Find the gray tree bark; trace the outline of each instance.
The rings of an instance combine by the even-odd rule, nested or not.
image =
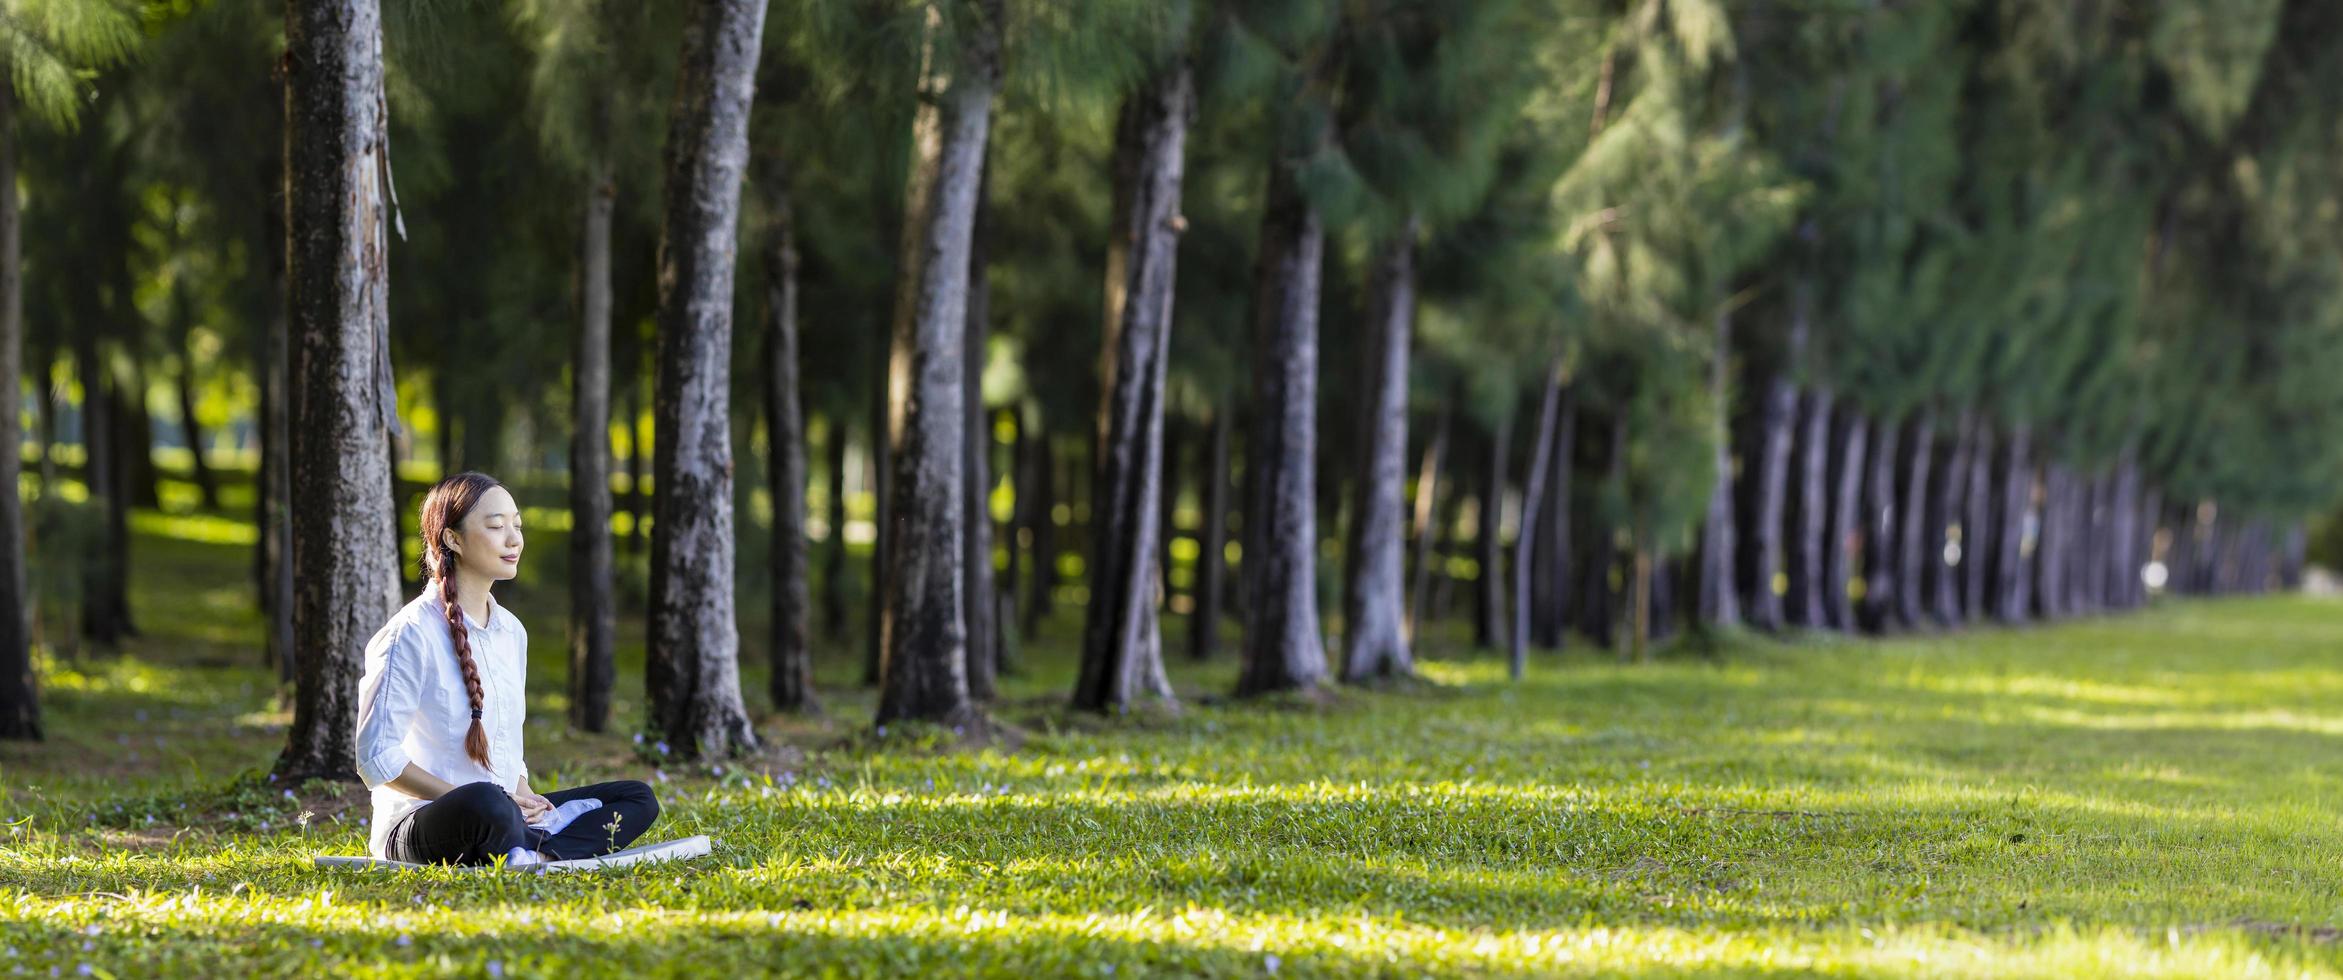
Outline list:
[[[2000,496],[1997,542],[1993,550],[1995,613],[2003,623],[2016,624],[2029,619],[2030,572],[2031,564],[2026,541],[2027,523],[2032,516],[2035,471],[2030,455],[2030,429],[2022,423],[2013,426],[2004,445],[1999,470]]]
[[[0,77],[0,740],[41,740],[44,734],[30,645],[30,586],[27,578],[25,526],[19,493],[23,434],[20,427],[23,326],[22,227],[17,188],[17,145],[13,83]]]
[[[1529,463],[1512,566],[1514,590],[1512,622],[1508,631],[1509,677],[1518,682],[1525,673],[1529,621],[1528,611],[1531,559],[1554,447],[1561,388],[1560,365],[1549,366],[1541,391],[1538,421],[1532,440],[1533,451]]]
[[[596,155],[586,181],[580,243],[579,314],[573,397],[575,419],[570,458],[571,555],[570,668],[569,677],[570,725],[589,733],[606,729],[615,677],[614,648],[616,627],[610,475],[611,273],[611,224],[616,196],[608,155]]]
[[[1883,632],[1891,625],[1897,606],[1898,580],[1901,549],[1897,535],[1899,522],[1897,479],[1901,426],[1898,420],[1884,418],[1873,422],[1873,442],[1867,453],[1868,471],[1864,481],[1864,592],[1857,610],[1862,627],[1873,632]]]
[[[1701,531],[1695,616],[1699,622],[1715,627],[1731,628],[1740,625],[1741,615],[1736,548],[1738,533],[1735,524],[1736,484],[1730,424],[1731,313],[1720,309],[1714,322],[1715,354],[1710,367],[1711,395],[1716,408],[1712,434],[1716,444],[1712,457],[1713,486]]]
[[[274,771],[286,779],[353,779],[356,696],[365,644],[401,603],[388,452],[396,411],[388,342],[388,123],[384,93],[380,10],[375,0],[305,0],[286,7],[287,304],[293,348],[290,372],[290,446],[296,676],[293,721]]]
[[[1506,410],[1499,416],[1490,433],[1486,470],[1478,490],[1476,549],[1479,564],[1475,638],[1476,646],[1483,649],[1510,648],[1508,640],[1510,620],[1506,611],[1504,579],[1501,574],[1503,558],[1502,521],[1507,480],[1506,466],[1511,427],[1511,410]]]
[[[1426,444],[1416,483],[1412,520],[1414,557],[1410,575],[1408,607],[1406,617],[1406,634],[1411,644],[1420,637],[1433,570],[1439,559],[1440,513],[1439,503],[1440,475],[1445,462],[1454,410],[1452,395],[1451,402],[1442,406],[1432,435]]]
[[[1081,665],[1072,700],[1076,708],[1095,711],[1124,710],[1141,705],[1171,706],[1175,700],[1164,668],[1157,602],[1164,488],[1164,397],[1172,322],[1186,133],[1196,107],[1192,70],[1183,58],[1162,67],[1126,99],[1118,123],[1114,165],[1114,216],[1106,253],[1103,395],[1095,504],[1091,512],[1093,597],[1086,614]]]
[[[1770,384],[1761,409],[1758,458],[1758,478],[1751,515],[1756,526],[1744,529],[1755,545],[1744,558],[1747,568],[1744,577],[1746,596],[1742,612],[1750,626],[1773,631],[1784,626],[1785,614],[1783,595],[1775,589],[1776,578],[1785,574],[1785,548],[1783,540],[1789,471],[1796,430],[1798,391],[1785,374],[1776,377]]]
[[[655,395],[653,534],[646,680],[653,724],[687,758],[723,758],[758,746],[740,692],[735,577],[734,461],[729,429],[735,262],[740,192],[748,155],[748,130],[766,7],[764,0],[695,0],[684,31],[677,96],[667,137],[662,234],[659,249],[658,379]]]
[[[772,223],[765,246],[766,340],[766,411],[769,443],[768,478],[774,511],[773,540],[769,558],[772,582],[769,695],[776,711],[811,714],[820,708],[813,684],[810,630],[812,617],[806,520],[807,453],[799,361],[799,261],[790,196],[783,173],[776,172],[763,182]]]
[[[956,725],[982,720],[968,687],[964,560],[966,413],[964,369],[970,258],[992,102],[999,79],[1002,12],[1000,0],[972,0],[954,50],[936,50],[934,33],[921,74],[924,96],[914,128],[914,161],[908,189],[901,285],[896,310],[891,368],[896,444],[889,557],[878,724],[914,719]]]
[[[1791,569],[1793,575],[1786,612],[1789,623],[1814,629],[1828,626],[1826,607],[1828,591],[1827,545],[1829,488],[1828,475],[1834,396],[1828,388],[1817,386],[1805,394],[1796,454],[1797,468],[1797,536]]]
[[[1870,429],[1867,419],[1850,404],[1839,416],[1837,449],[1832,460],[1832,497],[1827,546],[1824,605],[1827,627],[1850,632],[1859,625],[1850,589],[1861,554],[1861,533],[1864,511],[1861,497]]]
[[[1982,622],[1986,617],[1993,546],[1997,539],[1993,523],[1992,451],[1993,443],[1989,426],[1980,418],[1972,432],[1970,447],[1966,455],[1965,513],[1963,517],[1960,616],[1962,622]]]
[[[989,703],[995,696],[1001,644],[992,560],[990,451],[992,436],[984,405],[982,378],[988,355],[989,310],[988,231],[989,166],[980,180],[970,242],[967,296],[963,335],[962,390],[966,420],[963,435],[963,548],[965,661],[971,699]]]
[[[1370,359],[1368,401],[1364,408],[1368,428],[1355,478],[1345,595],[1343,678],[1348,681],[1410,676],[1413,672],[1413,659],[1406,631],[1403,550],[1406,538],[1404,491],[1410,344],[1416,303],[1414,249],[1418,225],[1411,218],[1384,247],[1374,270],[1376,294],[1367,324]]]
[[[1253,393],[1254,423],[1248,435],[1242,571],[1247,611],[1243,644],[1243,666],[1236,692],[1240,696],[1316,688],[1326,669],[1315,599],[1316,556],[1315,411],[1320,283],[1324,232],[1320,217],[1303,197],[1289,162],[1273,160],[1260,237],[1253,314],[1255,329]]]
[[[1954,526],[1965,518],[1969,461],[1977,423],[1974,409],[1965,409],[1959,414],[1953,441],[1940,467],[1934,472],[1931,492],[1931,535],[1927,563],[1930,573],[1926,576],[1933,620],[1944,626],[1957,626],[1961,621],[1960,582],[1970,558],[1965,528],[1960,539],[1954,538]],[[1948,554],[1958,554],[1961,563],[1957,565],[1946,561]]]
[[[1930,561],[1941,563],[1941,557],[1930,554],[1932,548],[1941,547],[1941,528],[1931,528],[1932,464],[1936,452],[1934,410],[1924,408],[1912,420],[1905,450],[1908,462],[1901,490],[1902,513],[1899,534],[1897,618],[1904,628],[1916,628],[1924,621],[1926,573]]]

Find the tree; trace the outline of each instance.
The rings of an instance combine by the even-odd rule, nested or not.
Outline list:
[[[764,0],[697,0],[689,12],[679,62],[680,78],[667,141],[663,231],[659,251],[659,372],[655,414],[655,480],[647,682],[653,724],[689,757],[724,757],[758,744],[741,700],[734,590],[735,556],[729,392],[735,236],[765,7]]]
[[[1194,78],[1183,47],[1184,30],[1164,42],[1173,51],[1125,101],[1116,130],[1114,216],[1107,250],[1105,391],[1091,570],[1097,584],[1086,618],[1082,667],[1072,703],[1088,710],[1126,709],[1147,700],[1170,705],[1173,695],[1164,668],[1156,596],[1159,578],[1164,484],[1164,403],[1172,325],[1176,259],[1183,223],[1180,207],[1187,130],[1195,109]]]
[[[929,39],[922,60],[922,104],[913,128],[914,158],[909,182],[890,375],[894,478],[885,507],[889,526],[878,724],[915,719],[961,726],[981,718],[968,690],[964,609],[964,509],[966,305],[973,231],[994,94],[1001,76],[1001,0],[968,0],[927,7]]]
[[[399,562],[386,449],[395,426],[396,408],[388,346],[389,156],[380,10],[375,0],[312,0],[287,6],[287,305],[294,344],[291,387],[293,564],[297,586],[293,620],[298,652],[294,719],[275,771],[286,778],[350,779],[354,774],[355,697],[364,644],[400,604]]]
[[[21,213],[18,195],[18,147],[24,113],[51,127],[71,127],[76,120],[80,69],[107,65],[124,58],[136,40],[136,25],[124,9],[102,4],[67,6],[16,2],[0,20],[0,407],[0,523],[0,739],[41,739],[43,735],[30,642],[29,584],[25,561],[25,524],[19,495],[22,435],[18,412],[24,336]]]

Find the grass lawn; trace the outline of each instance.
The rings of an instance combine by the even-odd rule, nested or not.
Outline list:
[[[589,876],[315,871],[309,855],[364,851],[363,792],[263,781],[287,720],[253,645],[246,550],[219,527],[142,515],[136,609],[146,633],[121,654],[47,664],[48,743],[0,746],[0,975],[658,975],[986,973],[1056,975],[1705,973],[2327,975],[2343,971],[2343,605],[2302,598],[2170,604],[2128,619],[1892,642],[1739,643],[1721,653],[1624,668],[1591,651],[1537,657],[1525,683],[1507,683],[1502,663],[1435,636],[1418,690],[1342,693],[1327,706],[1224,704],[1234,664],[1172,665],[1189,710],[1175,719],[1096,721],[1057,708],[1071,675],[1072,615],[1051,622],[997,711],[1028,734],[1015,750],[947,750],[917,732],[870,738],[851,644],[823,651],[828,722],[767,720],[769,755],[715,771],[671,766],[623,733],[641,717],[639,623],[629,622],[615,734],[586,737],[563,731],[560,560],[537,555],[511,605],[534,629],[530,759],[544,786],[632,776],[654,780],[666,809],[651,838],[704,832],[719,839],[712,860]]]

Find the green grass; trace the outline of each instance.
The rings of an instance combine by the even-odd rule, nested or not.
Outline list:
[[[287,718],[250,639],[259,622],[242,596],[247,551],[207,521],[141,520],[135,607],[147,634],[122,654],[46,665],[50,742],[0,750],[0,974],[223,975],[735,975],[757,972],[865,974],[1485,974],[2334,975],[2343,964],[2343,782],[2334,763],[2343,744],[2343,606],[2306,598],[2172,604],[2126,619],[1898,642],[1737,643],[1719,654],[1624,668],[1595,652],[1540,655],[1522,684],[1447,636],[1433,638],[1420,689],[1342,693],[1326,706],[1225,704],[1233,664],[1172,665],[1190,708],[1178,717],[1099,721],[1055,707],[1070,678],[1071,617],[1052,622],[996,712],[1029,735],[1015,751],[946,749],[940,733],[863,734],[871,697],[852,687],[858,646],[826,648],[820,667],[829,721],[767,720],[771,754],[717,771],[667,765],[623,734],[584,737],[562,730],[561,595],[552,579],[524,581],[510,603],[533,627],[531,766],[545,780],[653,779],[667,808],[654,837],[707,832],[720,842],[712,860],[584,877],[316,872],[307,857],[365,849],[361,794],[263,782]],[[640,718],[639,624],[628,622],[618,727]]]

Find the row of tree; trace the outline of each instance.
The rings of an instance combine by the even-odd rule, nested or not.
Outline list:
[[[569,473],[572,724],[607,726],[622,557],[648,526],[649,723],[684,752],[716,758],[756,744],[740,685],[739,585],[770,587],[772,705],[811,711],[814,635],[848,635],[847,470],[870,459],[876,542],[866,581],[864,680],[880,690],[877,718],[981,727],[997,674],[1061,589],[1084,598],[1078,708],[1171,708],[1163,616],[1186,612],[1190,651],[1208,656],[1224,613],[1242,620],[1240,695],[1409,675],[1416,635],[1469,588],[1476,642],[1525,661],[1576,633],[1640,657],[1656,639],[1742,628],[1901,631],[2135,608],[2149,590],[2254,591],[2300,575],[2304,519],[2333,503],[2343,404],[2323,380],[2343,364],[2338,81],[2343,19],[2312,0],[2075,5],[2025,0],[1882,6],[1663,0],[1383,0],[1086,4],[1080,18],[1025,0],[647,5],[572,0],[382,12],[372,0],[155,4],[104,35],[108,0],[46,0],[68,16],[0,21],[30,40],[0,50],[22,88],[33,56],[59,58],[65,91],[23,128],[33,271],[30,362],[55,397],[34,397],[45,497],[63,417],[78,425],[79,474],[105,514],[78,598],[84,634],[103,644],[128,628],[126,511],[152,482],[146,366],[170,364],[200,483],[203,339],[245,353],[208,362],[212,390],[250,396],[262,456],[255,572],[273,656],[297,691],[286,773],[345,775],[359,649],[400,596],[396,459],[427,421],[442,467],[502,467],[515,428],[569,434],[566,448],[523,457]],[[28,642],[0,643],[7,734],[39,733]],[[19,584],[24,532],[3,525]]]

